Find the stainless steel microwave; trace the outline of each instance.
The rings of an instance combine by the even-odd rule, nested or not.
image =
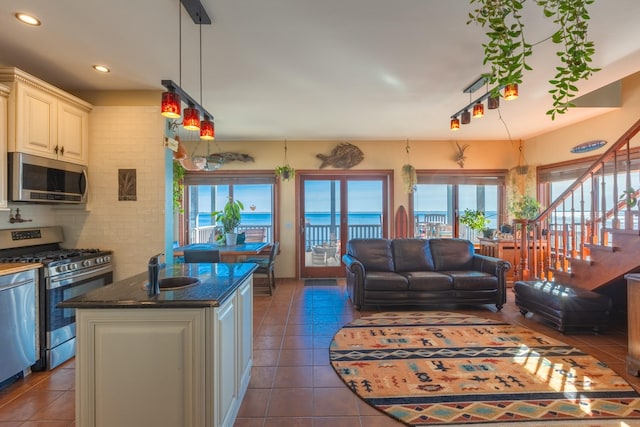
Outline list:
[[[86,203],[88,186],[87,177],[87,170],[85,166],[58,160],[41,157],[23,153],[12,152],[8,154],[8,168],[9,200],[13,202],[58,203],[63,204]]]

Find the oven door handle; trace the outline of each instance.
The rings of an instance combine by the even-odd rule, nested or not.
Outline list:
[[[32,279],[28,279],[26,280],[25,280],[5,285],[0,285],[0,292],[6,290],[32,283],[36,282]]]
[[[60,282],[67,282],[71,277],[75,280],[82,280],[103,274],[109,272],[113,271],[112,265],[108,265],[103,267],[92,269],[90,271],[82,273],[77,273],[73,272],[64,274],[64,277],[56,277],[50,278],[50,285],[47,289],[54,289],[65,285]]]

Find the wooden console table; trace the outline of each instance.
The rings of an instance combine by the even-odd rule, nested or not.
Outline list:
[[[520,250],[521,244],[511,239],[501,240],[503,239],[496,239],[478,238],[480,246],[479,251],[480,254],[497,258],[508,261],[512,267],[506,274],[506,279],[510,286],[514,280],[516,280],[519,266],[520,256]],[[543,250],[546,251],[547,242],[543,240],[544,241],[539,241],[536,249],[540,249],[541,244]],[[529,242],[529,249],[530,253],[529,257],[531,260],[531,252],[533,249],[533,242]]]

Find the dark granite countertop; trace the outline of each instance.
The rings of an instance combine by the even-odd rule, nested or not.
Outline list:
[[[173,290],[162,290],[159,295],[147,296],[148,273],[145,272],[64,301],[58,304],[59,307],[70,308],[189,308],[216,307],[223,303],[237,288],[258,266],[252,263],[225,263],[209,264],[168,264],[160,270],[159,278],[185,276],[200,278],[200,283]]]

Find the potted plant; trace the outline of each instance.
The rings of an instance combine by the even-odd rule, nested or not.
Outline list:
[[[215,221],[221,223],[223,231],[225,235],[227,245],[235,245],[237,240],[236,228],[240,225],[241,219],[241,212],[244,208],[243,204],[238,200],[234,200],[230,196],[222,211],[218,211],[211,213],[215,217]]]
[[[634,208],[632,207],[638,206],[637,190],[636,190],[631,186],[624,190],[623,190],[622,194],[619,196],[619,200],[624,200],[626,204],[629,208]]]
[[[482,232],[486,229],[488,230],[487,226],[490,222],[485,216],[484,212],[477,210],[465,209],[464,213],[460,218],[460,223],[477,232]]]
[[[295,170],[295,169],[288,164],[284,164],[286,165],[279,166],[275,168],[275,175],[280,178],[284,181],[288,181],[290,178],[294,176]]]
[[[536,218],[539,212],[540,208],[540,204],[535,198],[528,195],[522,195],[512,203],[509,207],[509,212],[513,215],[514,219],[524,219],[531,220]]]

